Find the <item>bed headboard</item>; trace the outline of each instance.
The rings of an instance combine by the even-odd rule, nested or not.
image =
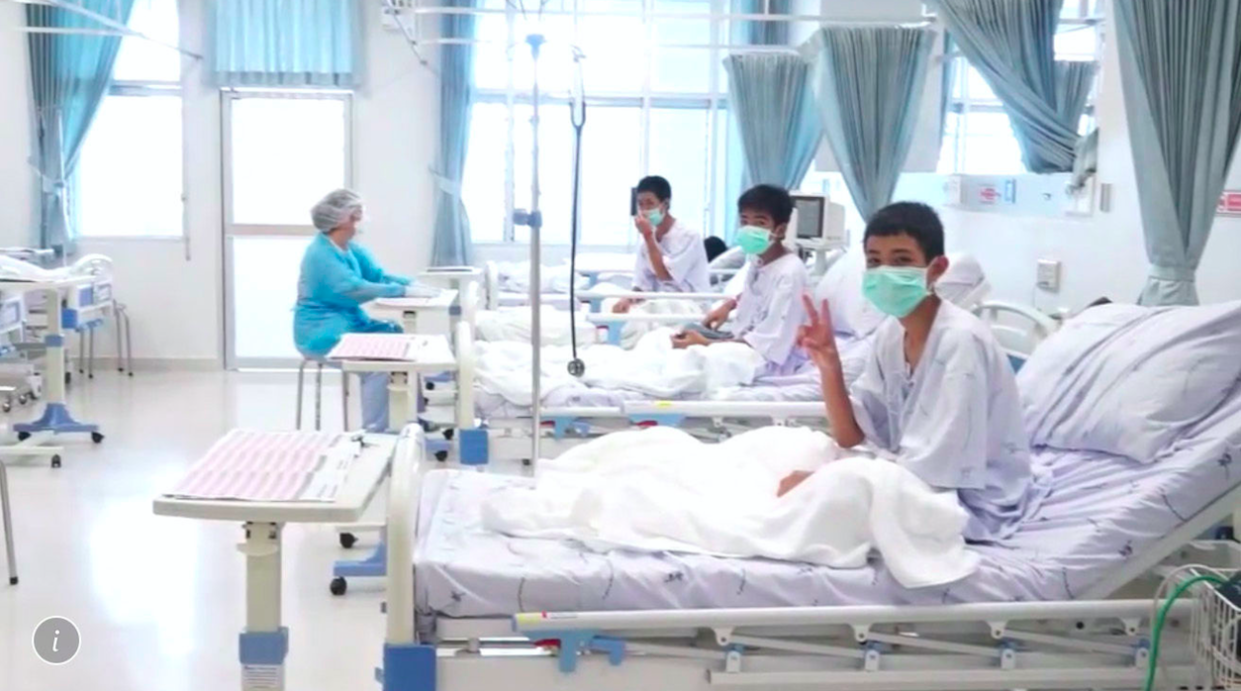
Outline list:
[[[488,310],[494,310],[498,308],[500,290],[499,269],[495,261],[486,261],[484,268],[484,308]]]
[[[1057,323],[1049,317],[1033,307],[1005,301],[985,301],[974,308],[973,312],[988,324],[996,338],[1008,355],[1015,370],[1019,370],[1037,346],[1057,329]]]

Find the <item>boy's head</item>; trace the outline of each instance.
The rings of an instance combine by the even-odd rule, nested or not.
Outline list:
[[[637,196],[637,206],[640,213],[649,217],[651,211],[658,210],[662,214],[666,213],[670,207],[671,195],[671,185],[665,178],[658,176],[649,176],[640,180],[636,188]]]
[[[864,232],[864,247],[868,268],[883,266],[928,268],[928,275],[936,279],[947,269],[947,259],[944,252],[944,233],[942,224],[936,212],[928,205],[916,202],[897,202],[880,209],[870,219]]]
[[[898,202],[880,209],[868,221],[864,235],[864,247],[868,269],[863,288],[867,296],[882,312],[903,318],[926,297],[948,268],[948,261],[944,253],[944,233],[941,221],[935,211],[927,205],[915,202]]]
[[[716,236],[707,236],[704,240],[704,248],[708,262],[713,261],[727,250],[727,246],[723,239]]]
[[[770,185],[758,185],[745,192],[740,198],[738,204],[741,227],[761,228],[768,231],[770,241],[762,251],[752,252],[758,245],[753,245],[747,250],[746,235],[739,236],[738,240],[743,250],[750,254],[761,254],[771,247],[782,244],[786,234],[794,205],[789,193],[782,188]]]

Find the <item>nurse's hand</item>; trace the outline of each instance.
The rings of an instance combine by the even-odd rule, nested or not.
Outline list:
[[[612,308],[612,312],[615,314],[624,314],[629,312],[633,304],[633,301],[627,298],[622,298],[615,303]]]
[[[822,301],[820,309],[816,310],[809,295],[802,295],[803,305],[810,319],[809,323],[799,327],[797,343],[821,370],[839,362],[839,355],[832,325],[831,316],[827,300]]]
[[[795,471],[780,481],[777,492],[777,497],[781,497],[802,483],[813,474],[813,471]]]
[[[654,229],[648,218],[642,214],[634,217],[635,225],[643,238],[649,240],[652,236],[654,232]]]

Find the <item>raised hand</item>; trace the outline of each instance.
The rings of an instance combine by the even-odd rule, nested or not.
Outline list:
[[[640,214],[634,217],[635,226],[644,238],[649,239],[653,233],[654,229],[650,221],[643,213],[638,213]]]
[[[823,368],[840,361],[833,329],[829,306],[826,300],[821,302],[820,309],[816,310],[811,298],[807,295],[802,295],[802,302],[810,320],[808,324],[799,327],[797,343],[802,347],[817,366]]]

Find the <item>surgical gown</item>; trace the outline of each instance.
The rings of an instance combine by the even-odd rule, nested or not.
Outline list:
[[[673,280],[666,281],[659,279],[652,265],[646,243],[640,243],[635,265],[633,284],[635,290],[650,292],[709,292],[711,288],[705,249],[701,235],[676,221],[663,237],[656,240],[661,252],[665,267]]]
[[[763,375],[788,375],[797,371],[808,361],[804,351],[796,346],[798,328],[807,320],[800,297],[807,291],[809,279],[805,265],[795,253],[788,253],[765,265],[754,264],[746,277],[745,287],[739,297],[732,322],[727,328],[739,339],[750,345],[766,359],[767,365]]]
[[[941,303],[917,368],[911,373],[904,352],[904,329],[898,320],[889,318],[876,330],[874,349],[863,372],[849,391],[855,417],[868,442],[886,452],[934,488],[956,489],[962,506],[971,514],[964,536],[971,541],[996,541],[1011,535],[1023,518],[1035,510],[1047,493],[1047,480],[1034,473],[1014,374],[1006,357],[986,325],[968,312],[947,301]]]
[[[395,323],[371,319],[362,309],[361,305],[377,298],[402,296],[410,280],[384,273],[365,249],[352,242],[344,250],[330,240],[326,234],[319,234],[312,240],[303,257],[294,317],[294,340],[299,351],[309,359],[323,359],[345,333],[399,333],[403,329]],[[387,376],[381,372],[362,376],[363,423],[368,430],[377,431],[387,429]]]

